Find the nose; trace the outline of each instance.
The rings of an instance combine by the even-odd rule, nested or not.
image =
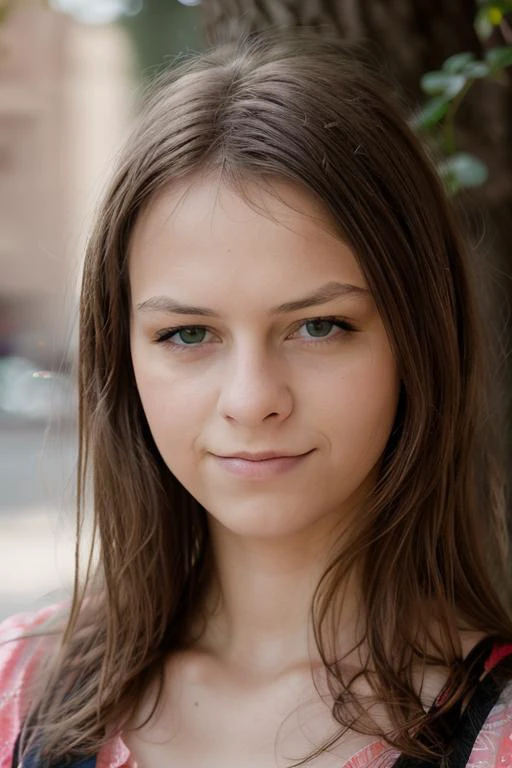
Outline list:
[[[254,427],[266,420],[282,421],[288,417],[293,409],[293,397],[283,361],[276,360],[266,351],[258,351],[252,348],[234,351],[229,363],[224,367],[218,402],[218,409],[223,418],[237,423],[241,426]]]

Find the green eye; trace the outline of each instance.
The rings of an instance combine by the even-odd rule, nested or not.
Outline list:
[[[314,337],[321,338],[328,335],[332,329],[334,325],[333,321],[328,320],[324,319],[314,320],[308,321],[305,325],[309,334]]]
[[[201,327],[186,327],[188,328],[183,328],[176,332],[175,336],[176,335],[184,344],[189,345],[200,343],[203,341],[206,333],[206,329]]]

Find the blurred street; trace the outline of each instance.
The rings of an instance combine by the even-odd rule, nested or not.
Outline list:
[[[74,427],[70,421],[47,428],[43,421],[17,419],[0,414],[0,620],[15,612],[35,609],[59,597],[50,593],[69,588],[74,553],[73,524],[73,483],[76,451]]]
[[[85,242],[97,199],[135,110],[139,73],[133,35],[120,22],[124,3],[58,1],[54,3],[14,2],[0,5],[0,119],[2,130],[2,165],[0,175],[0,262],[3,268],[0,289],[0,620],[14,612],[29,611],[64,597],[62,590],[69,591],[74,553],[74,492],[76,396],[68,374],[75,360],[78,287]],[[174,0],[164,4],[182,15],[194,13]]]

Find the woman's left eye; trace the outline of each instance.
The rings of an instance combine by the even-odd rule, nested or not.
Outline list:
[[[299,330],[303,329],[307,332],[307,336],[302,336],[302,338],[308,338],[318,340],[327,340],[334,336],[343,335],[352,332],[356,329],[347,322],[338,318],[315,318],[304,322],[299,326]],[[341,335],[338,331],[342,331]],[[332,332],[336,329],[335,333]]]

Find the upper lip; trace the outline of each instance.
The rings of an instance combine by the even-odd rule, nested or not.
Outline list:
[[[227,455],[216,454],[222,458],[238,458],[253,461],[258,461],[275,458],[290,458],[305,455],[304,453],[297,454],[287,452],[267,451],[251,453],[251,452],[243,451]]]

